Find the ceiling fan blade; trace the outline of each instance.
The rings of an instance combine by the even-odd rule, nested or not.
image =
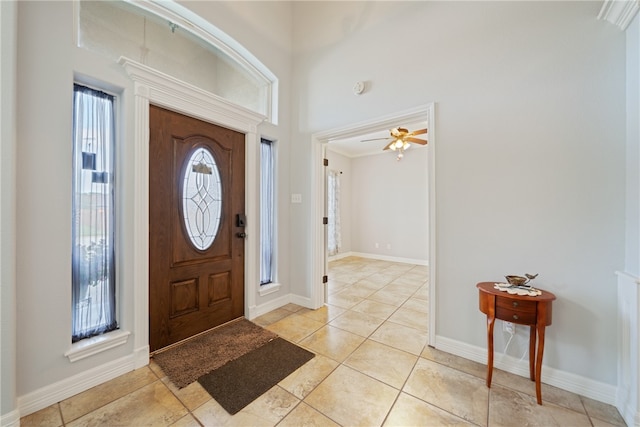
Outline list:
[[[404,139],[406,141],[422,145],[426,145],[428,142],[428,141],[416,138],[408,137]]]
[[[372,141],[387,140],[391,138],[386,137],[388,138],[377,138],[371,139],[361,140],[361,142],[368,142]]]
[[[423,134],[427,133],[428,129],[424,128],[426,129],[422,129],[414,131],[409,134],[411,136]]]

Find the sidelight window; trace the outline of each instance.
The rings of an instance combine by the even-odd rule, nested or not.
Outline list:
[[[73,104],[72,231],[72,342],[117,329],[116,312],[115,217],[114,172],[115,149],[114,96],[85,86],[74,84]]]
[[[327,247],[329,257],[339,253],[341,249],[341,236],[340,213],[340,172],[333,170],[329,170],[327,178],[327,187],[328,233],[328,238]]]
[[[274,142],[263,138],[261,143],[260,194],[260,284],[265,285],[273,282],[274,246],[275,208],[275,177]]]

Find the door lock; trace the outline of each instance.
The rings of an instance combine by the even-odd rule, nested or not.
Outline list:
[[[236,235],[238,238],[246,238],[247,236],[248,235],[244,232],[240,232],[236,233]]]

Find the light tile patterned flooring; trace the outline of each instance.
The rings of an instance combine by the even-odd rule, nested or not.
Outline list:
[[[486,366],[427,347],[428,269],[422,266],[351,257],[330,263],[329,304],[315,311],[290,304],[257,318],[255,322],[316,353],[316,357],[237,414],[232,417],[207,394],[197,382],[179,390],[173,386],[155,363],[119,377],[21,419],[22,426],[140,426],[145,425],[170,426],[431,426],[454,425],[503,426],[625,426],[624,422],[614,407],[543,384],[543,406],[536,405],[534,384],[528,379],[498,370],[494,371],[492,389],[485,386]]]

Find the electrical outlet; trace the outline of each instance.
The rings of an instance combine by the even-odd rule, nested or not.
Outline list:
[[[512,335],[516,334],[515,333],[515,326],[513,323],[509,322],[503,322],[503,330]]]

